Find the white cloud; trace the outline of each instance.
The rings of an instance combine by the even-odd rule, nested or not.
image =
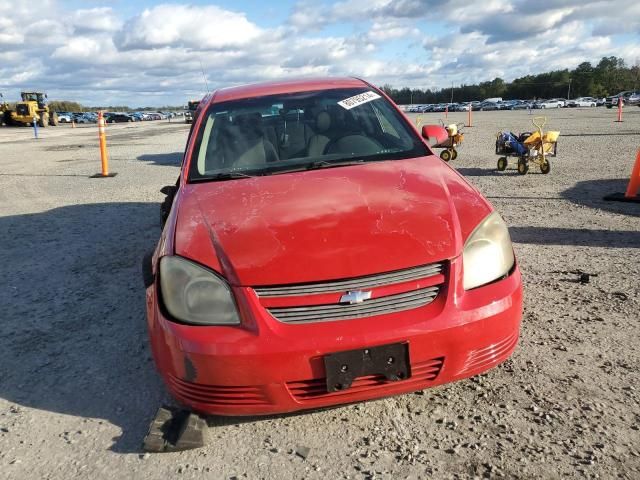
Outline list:
[[[82,9],[75,11],[71,17],[71,24],[76,32],[110,32],[115,31],[121,28],[122,23],[113,11],[111,7],[98,7],[89,9]]]
[[[216,6],[191,6],[166,4],[147,9],[143,13],[127,22],[122,30],[116,35],[116,42],[120,49],[137,49],[154,48],[166,46],[181,47],[191,47],[197,49],[217,49],[247,45],[261,33],[261,29],[247,20],[245,14],[228,11]]]

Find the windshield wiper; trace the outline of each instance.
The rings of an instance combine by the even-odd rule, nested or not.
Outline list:
[[[349,160],[335,161],[328,161],[322,160],[311,162],[305,165],[305,168],[309,170],[327,168],[355,165],[365,163],[365,159],[347,159]]]
[[[191,179],[190,183],[206,182],[211,181],[217,181],[234,179],[247,178],[252,178],[256,175],[250,175],[245,173],[239,172],[223,172],[199,178]]]

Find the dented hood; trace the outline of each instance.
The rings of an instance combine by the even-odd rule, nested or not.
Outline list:
[[[358,165],[243,179],[187,185],[181,197],[175,241],[176,253],[206,264],[222,273],[232,284],[252,286],[310,282],[351,277],[396,270],[443,260],[460,255],[465,236],[492,210],[487,202],[454,171],[434,156],[411,159],[369,163]]]

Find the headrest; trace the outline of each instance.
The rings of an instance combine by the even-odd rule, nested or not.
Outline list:
[[[331,118],[327,111],[320,111],[316,116],[316,128],[318,132],[324,132],[329,129],[331,122]]]

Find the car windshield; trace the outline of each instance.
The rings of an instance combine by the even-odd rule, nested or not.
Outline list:
[[[368,161],[393,160],[427,155],[428,151],[417,135],[389,102],[378,94],[367,88],[350,88],[294,93],[250,98],[214,104],[206,112],[197,136],[189,173],[189,181],[223,180],[258,175],[275,174],[314,168],[327,168]]]

